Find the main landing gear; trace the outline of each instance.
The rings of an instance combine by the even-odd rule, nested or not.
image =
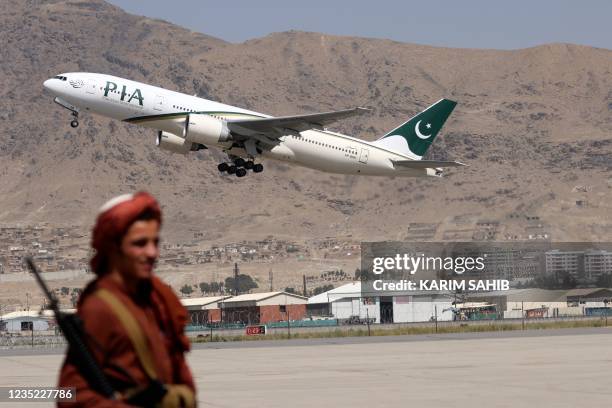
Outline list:
[[[226,172],[229,174],[234,174],[238,177],[243,177],[247,175],[247,170],[251,170],[255,173],[259,173],[263,171],[263,165],[259,163],[255,164],[252,160],[245,160],[241,158],[236,158],[232,163],[228,163],[224,162],[218,165],[218,169],[221,173]]]

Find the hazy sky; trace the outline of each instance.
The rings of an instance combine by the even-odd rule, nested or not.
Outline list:
[[[612,49],[612,0],[606,0],[528,0],[499,1],[491,0],[423,0],[419,1],[363,0],[310,0],[297,2],[288,0],[233,0],[229,1],[185,0],[108,0],[130,13],[163,19],[187,28],[232,42],[240,42],[276,32],[292,30],[309,31],[341,35],[392,39],[398,41],[449,47],[510,49],[523,48],[553,42],[565,42]]]

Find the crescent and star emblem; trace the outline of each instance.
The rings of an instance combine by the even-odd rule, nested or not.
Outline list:
[[[431,138],[431,134],[427,135],[422,134],[419,129],[419,126],[421,122],[421,120],[419,120],[416,124],[414,129],[416,134],[419,138],[424,140],[429,138],[430,136]],[[427,122],[426,126],[428,129],[431,128],[431,124]]]

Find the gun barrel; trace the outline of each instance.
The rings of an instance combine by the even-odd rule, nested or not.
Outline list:
[[[56,312],[60,310],[55,311],[58,307],[58,302],[54,295],[51,292],[42,278],[39,271],[33,261],[32,257],[26,257],[25,260],[28,267],[32,273],[33,273],[38,284],[41,288],[44,294],[48,299],[50,303],[50,307]]]
[[[115,393],[111,385],[92,355],[84,341],[85,335],[76,315],[70,315],[60,312],[57,298],[50,292],[32,258],[28,257],[25,260],[29,268],[34,275],[39,285],[48,299],[55,316],[57,323],[61,330],[69,345],[69,353],[73,354],[81,372],[91,386],[110,399],[115,399]]]

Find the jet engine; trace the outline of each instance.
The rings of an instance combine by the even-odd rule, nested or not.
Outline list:
[[[226,122],[209,115],[201,114],[189,114],[186,119],[183,133],[183,137],[188,141],[201,144],[213,144],[230,141],[232,138]]]
[[[184,139],[171,133],[159,131],[156,140],[156,144],[160,149],[165,150],[176,153],[185,154],[191,151],[195,151],[207,148],[202,144],[192,142]]]

